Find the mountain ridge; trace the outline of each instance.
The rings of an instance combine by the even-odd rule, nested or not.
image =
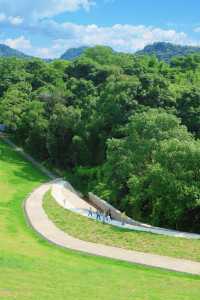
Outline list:
[[[67,60],[72,60],[78,57],[84,53],[84,51],[88,49],[90,47],[85,46],[81,46],[81,47],[74,48],[70,48],[65,51],[60,57],[60,59]]]
[[[183,56],[196,53],[200,53],[200,47],[195,46],[191,46],[185,45],[186,46],[178,45],[166,42],[158,42],[151,44],[144,47],[145,48],[136,52],[136,55],[154,55],[160,60],[162,60],[168,62],[174,57],[181,56]]]
[[[25,54],[24,53],[20,51],[10,47],[6,45],[1,43],[0,46],[0,57],[11,57],[26,58],[30,58],[30,56]]]
[[[200,47],[195,46],[191,46],[185,45],[187,46],[178,45],[166,42],[155,42],[157,43],[150,44],[144,47],[145,48],[134,53],[136,55],[154,55],[160,60],[162,60],[166,62],[170,62],[170,61],[173,57],[189,55],[189,54],[200,53]],[[0,44],[0,57],[14,57],[27,59],[30,58],[34,58],[20,51],[3,44]],[[67,49],[58,59],[67,60],[71,61],[81,56],[84,52],[86,50],[91,47],[86,46],[82,46],[80,47]],[[46,61],[51,61],[55,59],[53,59],[43,59]]]

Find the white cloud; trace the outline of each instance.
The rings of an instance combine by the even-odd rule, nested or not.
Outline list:
[[[48,31],[52,37],[56,36],[58,38],[54,38],[51,53],[60,54],[68,48],[73,47],[84,45],[94,46],[95,45],[105,45],[113,47],[116,51],[133,52],[137,50],[142,48],[148,44],[151,44],[155,42],[162,41],[169,42],[177,44],[194,44],[196,43],[190,40],[186,33],[182,32],[177,32],[174,30],[165,30],[160,28],[143,26],[143,25],[136,26],[116,24],[116,25],[109,27],[100,27],[96,25],[79,25],[71,23],[65,23],[59,24],[53,21],[46,21],[42,23],[42,30],[48,34],[46,31],[48,27]]]
[[[154,27],[149,27],[142,25],[137,26],[116,24],[116,25],[109,27],[100,27],[96,25],[80,25],[72,23],[60,23],[50,20],[37,21],[34,26],[30,26],[28,30],[32,30],[32,32],[38,32],[44,36],[48,36],[53,44],[49,47],[41,44],[40,47],[36,47],[32,46],[30,40],[25,38],[23,35],[15,39],[9,39],[5,40],[5,43],[10,46],[20,50],[26,50],[27,54],[48,58],[59,57],[65,50],[71,47],[76,47],[84,45],[88,46],[101,45],[105,45],[110,46],[117,51],[130,52],[134,52],[142,48],[148,44],[152,44],[154,42],[162,41],[185,45],[185,44],[198,45],[199,43],[192,40],[188,37],[186,33],[173,30],[166,30]]]
[[[4,13],[0,13],[0,23],[4,23],[9,25],[16,26],[21,25],[23,22],[24,21],[22,17],[18,16],[8,16]]]
[[[7,18],[5,14],[4,13],[0,13],[0,22],[2,22],[6,21]]]
[[[200,27],[197,27],[196,29],[195,27],[193,31],[197,33],[200,33]]]
[[[40,47],[38,48],[32,48],[31,53],[29,53],[33,56],[43,58],[55,58],[56,54],[53,48]]]
[[[11,16],[7,18],[9,19],[8,20],[12,25],[16,26],[19,25],[23,23],[23,18],[19,16],[14,16],[16,17]]]
[[[37,18],[50,17],[60,14],[60,13],[76,11],[76,10],[81,9],[89,10],[92,5],[94,4],[93,0],[14,0],[16,1],[10,0],[0,0],[0,6],[2,11],[9,15],[20,15],[24,17],[29,17],[31,16],[37,19]]]
[[[33,48],[32,47],[30,40],[25,38],[24,36],[21,36],[13,39],[9,38],[4,40],[5,41],[1,41],[1,43],[3,43],[11,47],[12,48],[23,51],[25,50],[29,50]]]
[[[29,39],[27,39],[23,36],[20,36],[16,38],[9,38],[2,40],[0,40],[0,44],[4,44],[10,47],[23,52],[32,56],[44,58],[55,58],[56,54],[55,51],[56,50],[52,48],[38,47],[34,47]]]

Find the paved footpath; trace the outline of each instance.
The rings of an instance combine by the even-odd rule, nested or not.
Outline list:
[[[51,242],[57,245],[65,248],[83,252],[94,255],[99,256],[140,264],[155,267],[186,273],[200,275],[200,263],[191,261],[162,256],[127,250],[119,248],[102,245],[83,241],[72,237],[56,227],[53,222],[49,220],[42,206],[44,194],[52,187],[52,182],[42,185],[33,192],[28,198],[25,203],[25,212],[31,226],[41,235],[46,239]]]
[[[79,195],[73,188],[69,183],[59,178],[52,186],[52,195],[56,202],[62,207],[84,216],[85,217],[93,219],[96,219],[96,209]],[[179,238],[196,239],[200,239],[200,234],[198,234],[183,232],[156,227],[146,224],[141,223],[134,220],[131,220],[136,224],[126,224],[128,223],[122,225],[122,222],[113,219],[109,220],[104,219],[104,223],[115,226],[121,228],[131,230],[152,233],[162,235],[175,237]],[[89,216],[89,212],[90,208],[92,211],[92,216]],[[103,222],[103,217],[101,216],[100,221]]]

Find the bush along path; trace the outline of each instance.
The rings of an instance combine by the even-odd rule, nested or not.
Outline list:
[[[66,233],[56,227],[53,222],[49,220],[43,208],[43,202],[44,196],[52,187],[53,182],[48,183],[44,184],[34,191],[28,198],[25,203],[25,212],[31,226],[41,235],[46,239],[54,244],[55,244],[64,248],[80,251],[90,254],[125,261],[132,263],[136,263],[154,267],[162,268],[170,270],[192,274],[200,275],[200,263],[187,260],[177,259],[164,256],[156,255],[133,251],[126,250],[119,248],[102,245],[83,241],[72,237]]]

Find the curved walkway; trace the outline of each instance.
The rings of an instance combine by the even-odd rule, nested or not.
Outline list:
[[[49,220],[42,206],[44,195],[52,186],[53,181],[42,185],[33,192],[28,198],[25,203],[25,212],[31,226],[41,235],[46,239],[51,242],[57,245],[65,248],[84,252],[90,254],[134,263],[155,267],[176,271],[181,272],[193,274],[200,275],[200,263],[186,260],[178,259],[162,256],[156,255],[133,251],[126,250],[119,248],[101,245],[83,241],[72,237],[65,233],[54,225],[52,221]]]
[[[56,202],[62,207],[84,216],[92,219],[96,219],[96,209],[90,204],[83,199],[74,189],[69,183],[61,179],[56,179],[52,185],[52,195]],[[106,220],[105,217],[103,222],[118,227],[125,229],[131,230],[151,233],[175,237],[190,239],[200,239],[200,234],[198,234],[183,232],[156,227],[138,222],[132,219],[133,224],[126,223],[122,225],[122,222],[113,219]],[[92,212],[92,216],[88,214],[91,208]]]

